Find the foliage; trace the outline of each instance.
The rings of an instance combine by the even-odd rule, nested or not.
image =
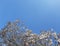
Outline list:
[[[60,34],[57,34],[56,32],[50,31],[52,30],[44,31],[40,32],[40,34],[31,33],[33,32],[27,28],[23,23],[24,22],[20,22],[19,20],[14,21],[16,22],[8,22],[6,26],[3,27],[5,28],[1,29],[0,34],[0,46],[60,46]]]

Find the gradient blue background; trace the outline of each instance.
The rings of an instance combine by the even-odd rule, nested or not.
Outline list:
[[[60,32],[60,0],[0,0],[0,27],[2,28],[7,22],[8,21],[13,21],[17,19],[19,19],[25,23],[25,24],[28,28],[33,30],[33,32],[37,33],[41,32],[39,31],[43,29],[47,30],[52,28],[55,30],[53,31]]]

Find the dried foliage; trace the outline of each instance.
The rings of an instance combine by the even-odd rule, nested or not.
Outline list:
[[[60,46],[60,34],[57,34],[57,33],[50,30],[46,31],[39,32],[41,33],[39,34],[32,33],[32,31],[27,28],[23,23],[18,20],[14,21],[16,22],[8,22],[6,26],[2,29],[1,28],[0,35],[0,46]]]

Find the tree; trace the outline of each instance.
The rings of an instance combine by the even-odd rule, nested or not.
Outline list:
[[[50,30],[48,31],[43,31],[39,33],[41,34],[32,33],[32,30],[30,30],[23,24],[24,23],[18,20],[14,21],[16,22],[9,22],[5,25],[7,26],[3,26],[5,27],[1,29],[0,34],[0,46],[60,46],[60,34],[57,34],[57,33]],[[54,43],[54,41],[55,41],[55,42]]]

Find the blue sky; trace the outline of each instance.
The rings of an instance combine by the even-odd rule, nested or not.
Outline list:
[[[27,27],[32,30],[33,30],[33,32],[39,33],[41,29],[42,31],[42,29],[45,30],[43,29],[47,30],[52,28],[55,30],[53,31],[60,32],[60,0],[0,0],[0,27],[2,28],[7,22],[8,21],[13,21],[17,19],[19,19],[24,22]]]

